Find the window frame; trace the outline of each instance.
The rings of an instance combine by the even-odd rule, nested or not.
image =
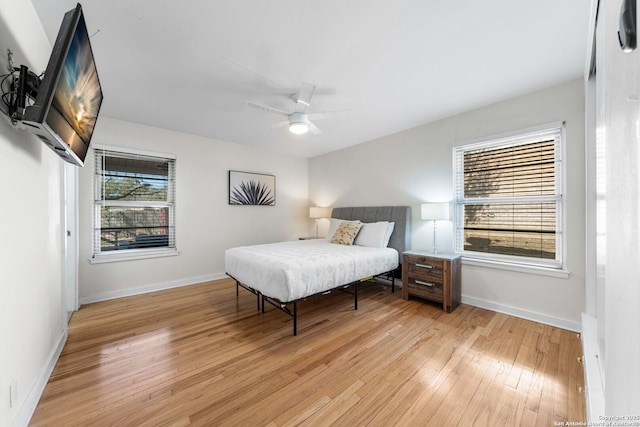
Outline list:
[[[172,154],[153,152],[122,147],[94,144],[92,146],[94,153],[93,190],[94,188],[93,208],[92,256],[90,260],[91,264],[114,262],[139,259],[145,259],[178,255],[176,243],[176,222],[175,218],[176,202],[176,179],[175,175],[176,165],[176,156]],[[167,202],[147,201],[121,201],[116,203],[103,200],[101,194],[102,190],[101,165],[97,160],[110,152],[126,158],[158,158],[169,162],[169,176]],[[113,251],[100,251],[101,227],[101,207],[106,205],[116,205],[130,207],[168,207],[168,227],[174,229],[169,234],[168,246],[162,247],[125,249]]]
[[[569,273],[566,269],[566,207],[565,150],[566,142],[564,122],[556,122],[483,138],[467,142],[453,147],[454,224],[454,252],[463,256],[466,264],[534,273],[559,277],[567,278]],[[555,227],[556,245],[556,252],[555,259],[550,259],[470,251],[464,249],[464,205],[482,202],[489,204],[540,202],[554,201],[556,208],[556,223]],[[465,152],[485,148],[530,143],[536,140],[542,140],[549,135],[558,135],[554,155],[554,162],[555,194],[551,196],[528,196],[506,197],[464,198],[464,161],[460,158]]]

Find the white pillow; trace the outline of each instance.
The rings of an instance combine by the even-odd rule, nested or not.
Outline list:
[[[389,222],[387,226],[386,234],[384,239],[383,246],[384,247],[388,247],[389,241],[392,233],[394,229],[395,223],[393,222]]]
[[[331,241],[337,229],[342,222],[345,222],[342,219],[330,218],[330,225],[326,236],[325,239]]]
[[[359,233],[358,233],[354,242],[355,245],[379,248],[386,247],[386,243],[388,243],[387,233],[389,222],[384,221],[373,223],[364,223],[360,229]]]

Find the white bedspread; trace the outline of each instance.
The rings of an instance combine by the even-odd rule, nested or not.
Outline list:
[[[225,267],[228,274],[240,282],[268,296],[284,302],[289,302],[365,278],[392,270],[398,267],[398,252],[391,248],[373,248],[361,246],[350,246],[331,243],[323,239],[293,241],[232,248],[225,252]]]

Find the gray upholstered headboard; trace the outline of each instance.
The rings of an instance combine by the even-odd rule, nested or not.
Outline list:
[[[411,210],[410,206],[382,206],[380,207],[339,207],[333,208],[331,216],[333,218],[349,220],[359,220],[363,222],[368,223],[379,221],[389,221],[395,223],[394,230],[391,236],[388,246],[397,250],[399,254],[399,260],[402,260],[402,252],[411,249]]]

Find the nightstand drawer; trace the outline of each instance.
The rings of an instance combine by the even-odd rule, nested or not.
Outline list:
[[[435,281],[442,284],[444,264],[442,260],[440,260],[428,257],[414,256],[410,256],[407,261],[408,275],[415,276],[423,279],[426,281]]]
[[[412,295],[443,303],[444,298],[443,285],[441,281],[437,282],[425,280],[409,275],[406,279],[407,281],[407,291]]]

